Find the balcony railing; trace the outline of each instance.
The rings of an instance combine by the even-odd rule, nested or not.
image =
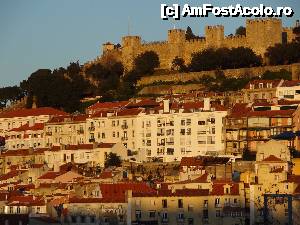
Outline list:
[[[95,142],[95,138],[91,138],[90,137],[89,142]]]
[[[95,126],[91,126],[93,127],[89,127],[88,130],[91,131],[95,131]]]
[[[47,131],[46,134],[46,136],[52,136],[52,132],[51,131]]]
[[[84,130],[77,130],[77,134],[84,134]]]
[[[120,127],[123,129],[128,129],[128,125],[126,124],[124,124]]]
[[[123,141],[127,141],[128,139],[128,137],[121,137],[122,142]]]

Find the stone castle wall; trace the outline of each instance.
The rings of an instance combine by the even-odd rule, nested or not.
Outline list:
[[[230,77],[241,77],[246,75],[253,76],[257,76],[261,75],[267,71],[271,71],[274,72],[279,71],[282,69],[286,70],[292,73],[293,80],[294,79],[300,79],[300,63],[296,63],[298,64],[284,65],[273,66],[255,67],[249,68],[231,69],[223,70],[225,76]],[[180,73],[164,75],[154,76],[147,76],[140,78],[142,79],[138,81],[138,86],[149,85],[155,82],[160,81],[185,82],[198,79],[205,75],[215,75],[215,71],[202,71],[200,72]]]
[[[180,57],[184,59],[186,63],[190,62],[192,54],[203,50],[207,48],[214,48],[225,47],[229,48],[238,47],[249,47],[257,54],[263,56],[267,48],[283,41],[283,36],[285,36],[286,41],[291,41],[295,38],[292,32],[292,28],[284,28],[283,29],[281,19],[270,18],[266,19],[250,19],[246,21],[246,36],[224,36],[224,27],[220,25],[214,26],[205,26],[205,39],[186,40],[185,35],[185,31],[180,29],[168,30],[168,38],[165,42],[142,43],[140,36],[126,36],[122,38],[122,46],[116,50],[115,46],[110,43],[103,44],[103,54],[100,58],[111,54],[115,59],[121,61],[127,70],[131,70],[135,58],[140,54],[146,51],[154,51],[159,55],[160,61],[160,68],[167,69],[171,68],[172,62],[175,57]]]

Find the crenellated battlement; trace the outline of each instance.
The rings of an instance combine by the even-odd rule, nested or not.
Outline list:
[[[232,36],[227,36],[226,35],[225,40],[239,40],[247,38],[246,37],[246,35],[236,35]]]
[[[277,18],[260,18],[256,19],[247,19],[246,21],[246,25],[251,24],[260,24],[275,23],[281,23],[281,20]]]
[[[224,29],[224,26],[222,25],[216,25],[212,26],[206,26],[205,29],[210,30],[220,29]]]
[[[277,18],[265,18],[261,19],[246,19],[246,35],[224,36],[224,25],[205,26],[205,38],[186,40],[186,32],[182,29],[172,29],[168,30],[167,35],[168,37],[166,41],[143,42],[141,36],[126,36],[122,38],[122,47],[116,50],[113,43],[107,43],[103,45],[103,55],[111,54],[115,57],[121,57],[117,59],[122,61],[126,69],[130,69],[135,57],[144,52],[145,51],[154,51],[159,55],[161,68],[167,69],[171,67],[173,59],[176,57],[182,57],[185,62],[189,62],[193,53],[198,51],[202,51],[207,48],[216,48],[225,47],[229,48],[240,47],[249,47],[257,54],[263,57],[266,50],[269,47],[279,43],[283,43],[283,35],[288,42],[293,41],[294,35],[291,28],[282,27],[282,21]]]

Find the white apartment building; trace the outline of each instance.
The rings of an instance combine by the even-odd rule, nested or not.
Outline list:
[[[65,112],[48,107],[42,107],[44,108],[24,109],[20,109],[1,113],[0,116],[0,136],[5,136],[7,131],[12,130],[10,129],[18,128],[26,124],[44,123],[48,121],[51,117],[61,115],[68,115]]]
[[[224,118],[227,114],[226,110],[219,106],[216,108],[211,107],[210,104],[209,99],[205,99],[204,102],[186,103],[179,105],[170,105],[169,100],[164,100],[164,105],[156,109],[150,110],[138,117],[136,137],[136,149],[139,153],[139,161],[148,161],[155,158],[165,162],[178,161],[185,156],[192,156],[222,153],[224,149],[224,139],[223,124]]]
[[[227,110],[218,105],[215,107],[211,107],[209,99],[205,99],[204,103],[202,102],[177,104],[179,103],[170,104],[169,100],[165,100],[163,105],[155,108],[145,110],[141,108],[127,109],[121,110],[117,112],[100,112],[87,120],[89,132],[89,141],[116,143],[121,142],[129,149],[138,154],[137,161],[149,161],[156,159],[166,162],[177,160],[181,160],[182,156],[194,156],[198,155],[222,153],[224,149],[224,139],[223,124],[224,118],[227,114]]]
[[[296,100],[300,100],[300,82],[299,80],[295,80],[289,81],[290,80],[286,80],[282,82],[280,86],[276,87],[276,97],[279,99],[287,99]]]
[[[46,147],[54,146],[67,145],[74,145],[87,143],[87,126],[86,119],[89,117],[86,115],[78,115],[74,116],[68,115],[66,116],[61,116],[53,117],[50,121],[45,124],[45,139]]]
[[[45,155],[45,160],[49,168],[53,168],[55,171],[59,171],[59,167],[67,163],[72,162],[78,164],[83,164],[88,163],[93,166],[99,166],[104,167],[105,160],[108,154],[111,152],[121,156],[121,159],[127,159],[127,149],[122,144],[104,143],[99,144],[95,143],[93,144],[85,144],[73,145],[61,146],[60,148],[50,149],[44,153]]]
[[[42,123],[38,123],[34,124],[26,124],[18,128],[15,128],[7,132],[6,131],[5,144],[5,148],[11,150],[23,149],[36,148],[41,148],[45,147],[44,128],[44,124]]]

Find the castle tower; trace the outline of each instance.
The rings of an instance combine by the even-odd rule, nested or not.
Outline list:
[[[270,18],[266,19],[263,19],[247,20],[246,25],[246,34],[248,46],[251,46],[255,53],[262,56],[263,57],[265,53],[267,48],[271,46],[274,46],[275,44],[282,43],[282,33],[283,29],[282,27],[282,23],[280,19]]]
[[[170,68],[175,57],[178,57],[183,58],[184,56],[184,48],[186,39],[185,36],[185,31],[181,29],[173,29],[168,31],[168,37],[169,55],[169,59],[167,63],[169,65],[169,69]]]
[[[205,27],[205,31],[206,43],[207,47],[213,47],[218,48],[222,46],[224,39],[224,26],[220,25],[216,25],[218,26],[207,26]]]
[[[122,61],[126,69],[129,70],[133,68],[133,64],[134,60],[138,55],[140,53],[139,51],[141,48],[141,37],[137,36],[126,36],[122,38]]]
[[[102,48],[103,54],[104,54],[110,51],[114,50],[115,46],[115,45],[109,42],[107,42],[106,44],[105,42],[102,46]]]

